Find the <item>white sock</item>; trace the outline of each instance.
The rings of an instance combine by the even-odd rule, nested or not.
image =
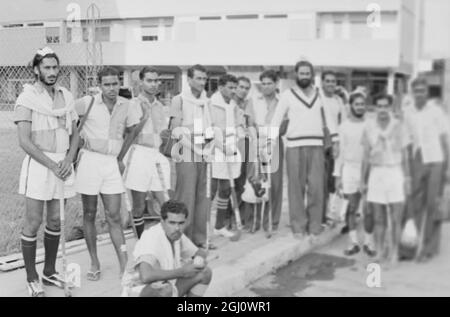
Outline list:
[[[349,233],[350,242],[353,244],[358,244],[358,242],[357,231],[355,230],[351,230]]]
[[[364,244],[371,248],[373,248],[373,234],[369,233],[366,232],[365,235]]]

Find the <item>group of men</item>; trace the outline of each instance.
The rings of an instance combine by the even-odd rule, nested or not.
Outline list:
[[[47,204],[47,217],[44,242],[45,264],[42,279],[44,284],[62,287],[66,281],[55,269],[60,233],[59,200],[74,197],[76,192],[81,194],[85,238],[91,260],[87,278],[97,282],[101,277],[101,267],[97,254],[95,221],[99,194],[102,199],[111,237],[119,262],[121,276],[125,275],[124,294],[131,296],[202,296],[213,276],[206,262],[207,250],[216,248],[210,241],[210,232],[232,239],[236,234],[233,229],[240,229],[240,217],[245,228],[252,231],[261,229],[275,233],[279,228],[283,189],[283,162],[286,158],[290,226],[295,237],[301,239],[308,237],[314,241],[328,223],[327,201],[331,192],[343,193],[349,202],[347,210],[350,244],[344,254],[353,255],[360,251],[356,230],[356,213],[361,203],[364,208],[365,239],[363,250],[372,257],[383,252],[387,234],[392,235],[394,248],[390,248],[389,257],[395,262],[404,206],[409,193],[413,193],[408,210],[419,226],[425,221],[425,244],[421,256],[428,257],[436,253],[439,239],[436,202],[443,184],[443,167],[448,158],[448,124],[442,109],[427,101],[427,83],[421,79],[414,81],[412,87],[416,102],[397,117],[391,96],[383,95],[376,98],[376,113],[370,117],[366,112],[367,95],[362,92],[351,93],[348,105],[336,93],[337,75],[331,71],[323,72],[321,88],[315,86],[314,66],[305,60],[295,64],[296,84],[290,89],[278,94],[279,75],[274,70],[266,70],[260,76],[260,93],[250,98],[251,80],[226,74],[220,78],[218,90],[209,99],[205,90],[208,75],[205,67],[196,64],[187,70],[188,86],[172,100],[168,117],[157,97],[160,82],[158,69],[143,67],[139,74],[141,93],[130,101],[119,96],[120,74],[115,68],[105,67],[98,74],[99,94],[74,100],[69,91],[57,85],[59,57],[47,47],[36,52],[32,65],[37,82],[25,86],[16,103],[15,113],[21,147],[26,153],[20,177],[20,193],[26,196],[26,214],[22,237],[22,249],[30,296],[43,296],[44,292],[35,265],[37,232],[42,222],[43,208]],[[126,272],[128,259],[120,212],[122,196],[130,191],[133,221],[139,240],[135,246],[133,274]],[[160,205],[161,223],[144,230],[144,214],[148,192],[152,193]],[[159,151],[164,145],[160,134],[168,130],[175,143],[168,158]],[[208,229],[213,198],[218,203],[214,230]],[[245,200],[245,190],[260,198],[255,202]],[[171,169],[174,165],[177,182],[171,182]],[[264,196],[256,194],[262,189],[269,202],[263,204]]]

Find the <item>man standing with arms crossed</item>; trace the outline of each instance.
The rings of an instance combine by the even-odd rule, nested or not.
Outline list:
[[[161,143],[160,133],[167,125],[162,104],[157,100],[156,95],[159,91],[160,80],[159,79],[159,73],[156,69],[149,67],[144,67],[139,74],[142,87],[142,91],[139,96],[133,99],[130,104],[130,111],[136,113],[137,117],[141,118],[141,122],[134,131],[133,136],[127,139],[127,143],[134,141],[129,153],[124,179],[125,183],[125,187],[131,190],[133,205],[132,210],[135,226],[139,238],[144,230],[144,219],[143,217],[146,201],[145,199],[148,191],[152,191],[161,206],[166,200],[165,193],[170,187],[170,162],[159,151],[159,147]],[[162,185],[160,176],[163,177],[164,182]],[[131,144],[124,144],[127,147]],[[145,116],[147,120],[142,120]],[[161,171],[162,175],[158,175]],[[157,164],[159,164],[159,171]]]
[[[124,235],[121,225],[120,209],[121,205],[121,196],[125,191],[122,176],[125,167],[122,160],[128,149],[125,145],[131,142],[124,142],[124,135],[127,134],[127,138],[132,138],[134,128],[140,121],[136,112],[130,111],[129,100],[118,96],[120,86],[119,73],[115,68],[105,67],[98,74],[98,81],[102,92],[93,97],[87,96],[76,102],[76,109],[79,116],[88,116],[84,126],[79,136],[84,140],[83,148],[79,152],[76,182],[77,191],[81,194],[84,213],[83,220],[86,244],[91,258],[91,266],[86,278],[95,282],[100,279],[100,264],[97,254],[95,218],[97,213],[98,193],[101,196],[105,210],[106,219],[108,223],[110,236],[119,260],[120,268],[120,274],[124,273],[127,261],[127,253]],[[91,98],[95,98],[91,106]],[[146,120],[146,116],[141,120]]]
[[[334,156],[337,157],[339,148],[337,130],[328,110],[324,105],[317,88],[313,86],[314,70],[313,65],[306,61],[300,61],[295,66],[295,71],[297,75],[296,86],[284,92],[276,109],[270,127],[279,127],[285,115],[288,114],[289,124],[286,135],[287,139],[287,163],[289,206],[291,228],[296,238],[303,238],[308,232],[313,240],[322,232],[322,223],[324,196],[324,172],[324,150],[325,140],[324,125],[328,127],[332,143]],[[275,128],[272,139],[277,137]],[[307,204],[305,207],[305,193],[307,197]]]
[[[174,159],[179,160],[176,164],[176,170],[177,178],[174,199],[185,203],[188,209],[188,218],[185,230],[186,236],[196,245],[201,248],[206,248],[207,241],[207,234],[206,230],[211,200],[206,196],[207,174],[207,164],[204,160],[203,149],[207,142],[206,129],[211,126],[208,105],[208,99],[205,90],[204,90],[207,78],[207,71],[202,65],[195,65],[187,70],[188,83],[189,87],[180,94],[174,97],[171,104],[170,115],[172,119],[173,137],[180,139],[178,144],[182,146],[182,162],[176,154]]]
[[[78,117],[74,108],[74,102],[72,94],[64,88],[57,85],[60,64],[58,56],[49,48],[39,49],[33,60],[32,65],[36,79],[36,83],[32,85],[25,84],[23,92],[19,96],[16,102],[15,113],[15,122],[18,128],[19,142],[20,146],[27,154],[23,162],[20,178],[19,193],[24,195],[26,199],[26,211],[21,240],[29,293],[33,297],[44,297],[44,292],[35,266],[36,254],[37,233],[42,222],[44,204],[47,204],[47,216],[44,236],[45,262],[42,280],[45,284],[64,288],[65,281],[61,275],[56,272],[55,266],[60,236],[60,219],[59,200],[63,198],[70,198],[75,196],[75,191],[73,187],[73,170],[72,163],[78,144],[78,135],[76,124]],[[59,187],[60,182],[64,182],[64,197],[60,197]]]

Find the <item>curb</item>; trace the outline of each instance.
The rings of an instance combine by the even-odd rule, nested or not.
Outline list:
[[[208,297],[232,297],[235,293],[240,291],[256,280],[296,260],[320,247],[328,244],[340,234],[340,226],[326,231],[319,236],[317,241],[313,243],[308,239],[300,241],[293,238],[291,233],[279,237],[268,243],[264,246],[253,250],[244,257],[240,259],[238,263],[228,263],[217,267],[213,267],[213,276],[212,281],[205,295]]]

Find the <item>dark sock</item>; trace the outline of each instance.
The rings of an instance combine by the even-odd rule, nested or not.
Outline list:
[[[223,228],[225,225],[225,223],[228,211],[228,199],[223,199],[225,198],[218,197],[217,202],[217,212],[215,229],[219,230]]]
[[[45,259],[44,271],[43,272],[45,276],[50,276],[56,273],[56,269],[55,266],[57,255],[60,238],[61,232],[60,230],[56,231],[45,227],[44,237]]]
[[[39,277],[37,273],[35,265],[36,259],[36,254],[37,236],[31,237],[25,236],[23,233],[21,239],[22,249],[22,253],[24,261],[27,277],[27,282],[31,282],[38,279]]]
[[[138,240],[141,236],[144,230],[145,226],[145,222],[143,217],[137,217],[139,218],[133,217],[134,224],[137,232],[138,238]]]

